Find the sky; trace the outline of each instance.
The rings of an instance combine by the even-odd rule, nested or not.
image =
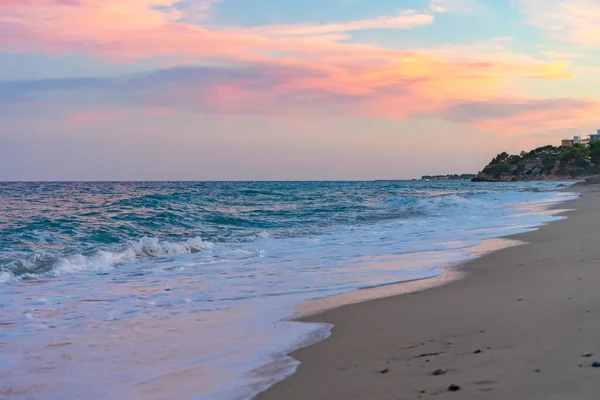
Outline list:
[[[600,1],[591,0],[0,0],[0,180],[355,180],[416,178],[426,174],[475,173],[500,151],[518,152],[547,144],[559,145],[561,138],[594,133],[600,126]]]

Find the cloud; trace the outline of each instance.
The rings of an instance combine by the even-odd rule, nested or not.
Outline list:
[[[528,76],[527,79],[538,80],[563,80],[571,78],[574,76],[572,73],[557,73],[555,74],[533,75]]]
[[[465,123],[478,129],[512,135],[544,131],[550,131],[567,130],[573,132],[594,126],[596,121],[594,116],[600,112],[600,101],[596,100],[570,99],[514,99],[506,98],[493,101],[457,103],[448,107],[444,112],[445,117],[449,120],[461,123]]]
[[[207,1],[182,3],[177,0],[32,0],[28,1],[2,0],[0,4],[0,49],[17,52],[79,53],[84,52],[107,57],[115,61],[127,61],[158,56],[217,57],[227,56],[242,59],[262,57],[273,52],[300,52],[329,51],[333,49],[360,50],[369,46],[342,42],[351,31],[370,29],[407,29],[432,23],[432,15],[421,14],[408,10],[393,16],[381,16],[375,19],[323,24],[276,25],[248,28],[208,26],[206,22],[199,24],[190,23],[184,10],[194,4],[205,12],[215,1]]]
[[[434,5],[433,3],[429,5],[429,9],[434,12],[441,13],[445,12],[447,11],[445,7],[435,4]]]
[[[184,6],[176,0],[0,0],[0,49],[15,51],[40,51],[54,53],[81,53],[107,57],[116,62],[133,62],[147,57],[192,65],[117,78],[64,79],[29,82],[0,82],[0,114],[7,118],[11,115],[59,115],[81,123],[121,117],[122,113],[163,111],[209,115],[355,115],[399,120],[421,116],[445,118],[500,133],[515,130],[534,131],[548,126],[544,118],[534,118],[522,125],[524,109],[533,116],[543,114],[548,121],[583,120],[581,112],[567,102],[538,103],[524,96],[520,84],[529,80],[569,79],[569,62],[555,62],[509,51],[504,46],[504,39],[460,46],[452,45],[400,51],[348,41],[352,31],[371,29],[408,29],[430,24],[433,16],[410,11],[366,20],[321,24],[299,24],[246,27],[212,26],[206,20],[196,24],[188,22]],[[452,12],[473,12],[481,9],[477,2],[444,0],[431,4]],[[491,111],[503,107],[509,115],[499,121]],[[215,2],[186,3],[206,11]],[[480,117],[465,118],[466,110],[483,110]]]
[[[117,78],[54,79],[0,83],[0,115],[9,116],[46,115],[64,118],[67,122],[92,123],[131,114],[163,112],[196,114],[217,116],[230,115],[292,116],[303,115],[320,116],[351,115],[399,120],[415,117],[437,117],[478,127],[484,127],[493,132],[504,133],[511,121],[520,126],[523,111],[534,112],[551,108],[546,114],[548,122],[572,113],[579,108],[557,110],[554,103],[530,103],[537,106],[527,106],[529,99],[516,104],[498,77],[500,72],[514,76],[525,75],[546,70],[544,65],[516,65],[454,61],[434,58],[430,55],[414,53],[394,62],[364,65],[341,63],[320,64],[263,62],[242,64],[234,67],[202,67],[194,66],[171,68]],[[536,120],[516,129],[530,132],[546,126],[546,121]]]
[[[549,59],[582,59],[587,57],[584,54],[568,52],[552,51],[546,51],[539,53],[543,56]]]
[[[429,9],[434,12],[440,13],[451,12],[449,13],[472,14],[478,14],[483,11],[483,7],[481,3],[477,0],[432,0],[429,5]]]
[[[600,47],[600,5],[599,1],[593,0],[514,0],[520,11],[527,16],[527,22],[531,25],[546,30],[552,39],[590,47]]]
[[[501,37],[496,37],[492,40],[498,42],[502,42],[513,41],[514,39],[513,37],[509,36],[499,36]]]
[[[282,36],[309,35],[318,35],[362,30],[385,29],[408,29],[433,23],[433,16],[426,14],[420,14],[412,10],[406,10],[395,16],[382,16],[374,19],[353,21],[344,23],[331,23],[319,25],[304,24],[294,25],[272,26],[267,26],[252,30],[251,32]]]

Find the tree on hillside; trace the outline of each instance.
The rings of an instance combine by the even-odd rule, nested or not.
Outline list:
[[[576,144],[569,148],[561,155],[560,159],[561,163],[571,163],[576,165],[579,167],[585,167],[589,160],[590,154],[590,150],[587,146],[580,144]]]
[[[589,144],[589,150],[591,162],[598,166],[600,165],[600,141],[591,141]]]
[[[490,165],[491,164],[496,164],[505,163],[509,157],[509,155],[507,152],[503,152],[499,154],[491,161]]]

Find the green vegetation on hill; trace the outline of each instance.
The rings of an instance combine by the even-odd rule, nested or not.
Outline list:
[[[537,180],[567,178],[575,178],[600,173],[600,141],[593,141],[589,145],[576,144],[571,147],[557,147],[550,145],[537,148],[529,152],[522,152],[518,155],[510,155],[505,152],[498,154],[473,180],[478,181],[508,181]]]

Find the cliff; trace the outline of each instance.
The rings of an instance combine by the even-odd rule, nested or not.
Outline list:
[[[518,155],[510,155],[504,152],[495,157],[472,181],[477,182],[500,182],[542,180],[575,179],[600,173],[600,141],[591,142],[589,146],[578,144],[568,148],[562,147],[546,146],[537,148],[529,152],[522,152]]]

